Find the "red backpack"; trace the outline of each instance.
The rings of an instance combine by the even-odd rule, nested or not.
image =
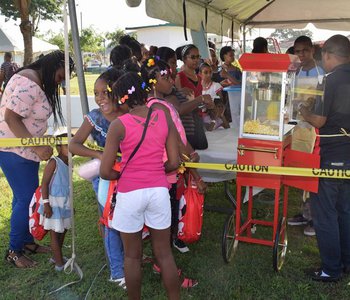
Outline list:
[[[192,183],[192,176],[189,176],[188,182],[183,194],[180,199],[179,208],[178,238],[186,243],[192,243],[196,242],[200,239],[201,235],[202,226],[203,220],[203,215],[204,195],[199,193],[196,186]]]
[[[41,193],[41,186],[39,186],[36,190],[34,194],[30,203],[29,210],[29,230],[33,237],[37,240],[42,240],[47,233],[47,230],[44,229],[43,225],[40,224],[40,215],[38,211],[40,205]]]

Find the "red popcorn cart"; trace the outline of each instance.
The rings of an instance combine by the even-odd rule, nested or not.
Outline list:
[[[240,128],[237,151],[237,165],[270,166],[319,167],[319,159],[317,155],[291,150],[291,139],[294,126],[292,121],[295,74],[300,62],[296,56],[285,54],[246,54],[241,55],[240,63],[243,69],[241,105]],[[235,213],[227,219],[224,228],[222,246],[224,261],[229,262],[236,252],[239,242],[254,243],[273,247],[273,267],[276,272],[281,269],[286,254],[288,241],[286,228],[287,222],[288,187],[292,186],[315,192],[318,187],[318,178],[305,178],[293,176],[288,176],[239,172],[236,179],[237,193],[236,199],[237,204]],[[253,187],[274,190],[273,220],[262,220],[253,217]],[[271,239],[258,238],[254,233],[257,226],[265,226],[271,229]],[[246,217],[243,219],[242,208],[242,187],[247,187],[249,196]],[[280,216],[280,194],[282,187],[284,191]]]

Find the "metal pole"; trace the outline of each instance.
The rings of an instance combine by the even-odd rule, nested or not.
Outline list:
[[[82,19],[83,21],[82,13],[81,11],[80,14],[80,34],[82,35],[83,26],[83,22]]]
[[[246,25],[243,25],[243,53],[247,52],[246,51]]]
[[[82,110],[83,115],[85,115],[89,112],[89,108],[86,89],[85,80],[83,69],[83,65],[79,36],[77,20],[75,0],[68,0],[69,14],[71,26],[73,45],[74,52],[75,56],[76,69],[78,80],[80,95]]]

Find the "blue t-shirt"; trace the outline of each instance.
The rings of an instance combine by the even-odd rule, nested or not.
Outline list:
[[[110,125],[110,122],[103,116],[102,112],[98,109],[93,109],[93,110],[89,112],[86,116],[87,119],[93,127],[93,129],[91,133],[91,135],[94,141],[96,141],[97,145],[101,147],[104,147],[105,145],[107,132]]]
[[[316,65],[315,67],[309,70],[304,70],[301,68],[298,73],[297,76],[298,77],[316,77],[320,75],[324,75],[324,69],[323,71],[322,67]]]
[[[93,139],[97,144],[98,146],[103,147],[105,146],[107,132],[109,127],[110,123],[103,115],[101,111],[98,109],[94,109],[88,113],[85,117],[90,123],[93,127],[92,132],[91,130],[91,135]],[[93,188],[97,196],[98,191],[99,177],[95,177],[92,181]]]

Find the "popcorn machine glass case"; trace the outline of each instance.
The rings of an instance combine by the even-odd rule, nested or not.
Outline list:
[[[263,140],[267,140],[282,141],[284,136],[294,127],[286,123],[291,120],[293,90],[294,86],[295,72],[299,64],[298,57],[285,54],[246,54],[241,55],[240,63],[243,69],[241,105],[240,128],[240,138],[249,138]]]

